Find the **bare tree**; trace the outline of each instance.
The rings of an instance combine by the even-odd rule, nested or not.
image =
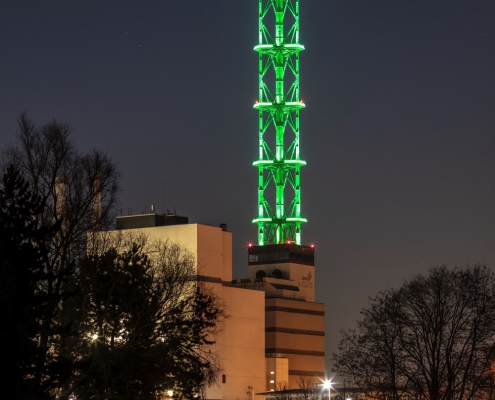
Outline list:
[[[396,291],[390,290],[378,294],[375,298],[370,299],[370,307],[361,311],[364,320],[359,321],[357,330],[341,331],[343,337],[339,344],[339,353],[334,355],[335,366],[339,373],[350,381],[369,397],[399,399],[410,386],[408,380],[402,375],[398,369],[403,357],[400,335],[399,310],[400,302]]]
[[[433,400],[456,399],[472,399],[482,387],[491,369],[491,361],[493,357],[495,334],[495,280],[493,272],[486,267],[478,266],[473,268],[449,270],[445,267],[432,269],[428,277],[419,276],[404,285],[400,292],[402,302],[401,313],[401,340],[407,362],[402,367],[403,374],[413,382],[417,392],[424,390],[424,394]]]
[[[312,400],[317,398],[319,393],[316,387],[316,383],[315,383],[314,379],[306,376],[300,376],[298,380],[298,384],[300,391],[298,398],[302,400]]]
[[[472,268],[448,270],[445,266],[431,269],[428,276],[418,276],[407,282],[399,289],[380,293],[370,301],[370,307],[362,311],[364,318],[358,322],[357,330],[345,332],[339,346],[339,353],[333,355],[335,371],[350,378],[351,382],[369,396],[383,398],[390,397],[397,399],[407,394],[432,400],[473,399],[486,386],[491,374],[490,368],[493,357],[495,334],[495,277],[492,271],[485,266],[478,265]]]
[[[4,171],[12,163],[30,184],[34,193],[45,200],[45,208],[39,217],[41,225],[49,225],[58,220],[62,221],[61,228],[53,247],[51,258],[52,263],[64,264],[71,260],[85,255],[86,234],[91,231],[103,229],[111,225],[119,190],[119,181],[120,175],[114,163],[107,154],[99,150],[94,149],[87,153],[82,153],[76,149],[70,137],[72,128],[67,123],[60,123],[55,120],[38,128],[28,117],[24,111],[18,121],[17,142],[6,147],[2,152],[2,167]]]
[[[289,400],[290,398],[290,393],[288,383],[287,381],[277,381],[276,384],[276,388],[274,392],[274,396],[275,400]]]

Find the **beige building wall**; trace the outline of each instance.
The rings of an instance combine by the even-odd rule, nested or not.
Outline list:
[[[182,245],[194,255],[198,266],[198,274],[230,282],[232,279],[232,233],[225,231],[218,227],[196,224],[183,224],[179,225],[160,226],[122,230],[118,231],[124,233],[137,233],[161,240],[167,240]]]
[[[299,387],[300,376],[317,382],[325,378],[324,304],[320,303],[308,302],[278,298],[265,298],[265,313],[266,357],[284,357],[288,358],[289,380],[289,387],[293,389]]]
[[[207,395],[208,399],[234,400],[239,399],[257,399],[253,394],[265,391],[265,372],[264,307],[265,302],[264,293],[245,289],[223,286],[223,297],[227,305],[227,312],[229,316],[225,324],[225,329],[219,341],[224,371],[218,380],[217,384],[208,390]]]
[[[266,359],[266,385],[267,391],[283,390],[287,388],[289,383],[289,368],[288,359],[285,357],[273,357]]]
[[[223,370],[216,383],[206,390],[207,399],[216,400],[256,399],[255,394],[266,390],[265,351],[265,296],[263,292],[231,287],[232,275],[232,233],[217,227],[198,224],[183,224],[179,225],[159,226],[115,231],[111,233],[146,235],[152,239],[167,240],[181,245],[194,255],[198,266],[198,274],[206,277],[208,284],[224,301],[228,317],[225,322],[223,330],[212,350],[220,356]]]

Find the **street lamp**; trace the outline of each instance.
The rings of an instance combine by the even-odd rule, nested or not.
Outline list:
[[[331,400],[331,380],[325,380],[323,384],[323,387],[326,389],[328,389],[328,399]]]

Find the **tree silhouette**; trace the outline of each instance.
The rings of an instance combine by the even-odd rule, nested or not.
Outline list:
[[[144,244],[140,241],[120,246],[111,246],[103,252],[91,255],[80,261],[77,285],[80,290],[67,309],[78,324],[74,328],[77,333],[76,338],[69,336],[65,348],[69,349],[75,366],[74,380],[63,392],[91,399],[154,399],[167,390],[174,390],[174,398],[195,398],[204,386],[213,382],[219,370],[219,360],[211,349],[225,316],[223,306],[216,295],[202,282],[198,282],[194,257],[180,246],[169,243],[157,242]]]
[[[431,269],[427,276],[420,275],[407,282],[400,288],[382,292],[370,300],[370,306],[362,311],[363,319],[359,321],[357,329],[344,332],[339,347],[339,353],[333,355],[335,369],[340,374],[349,378],[351,382],[369,396],[398,399],[405,395],[412,395],[431,400],[472,399],[490,387],[492,373],[491,368],[495,347],[495,274],[483,264],[472,267],[448,269],[444,266]]]
[[[44,320],[49,320],[53,311],[53,305],[58,300],[47,295],[43,288],[52,278],[48,273],[44,260],[51,241],[59,225],[45,226],[38,223],[39,216],[45,204],[43,200],[32,192],[28,184],[11,164],[3,176],[0,191],[0,266],[1,270],[0,293],[2,302],[1,318],[4,328],[0,330],[1,359],[4,366],[1,376],[2,393],[8,398],[44,398],[54,382],[63,379],[63,361],[56,357],[47,357],[40,345],[40,340],[43,335]]]

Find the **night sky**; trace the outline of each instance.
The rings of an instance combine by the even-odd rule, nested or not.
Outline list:
[[[309,222],[303,227],[303,243],[316,243],[317,301],[326,303],[327,353],[335,352],[340,329],[353,327],[369,297],[444,262],[450,266],[483,263],[495,268],[495,1],[462,0],[395,1],[349,0],[301,0],[301,42],[307,48],[301,55],[301,96],[308,107],[301,112],[301,156],[309,164],[302,169],[302,209]],[[252,49],[257,43],[257,0],[229,0],[9,1],[0,1],[0,147],[13,141],[19,112],[25,109],[36,123],[43,124],[53,119],[73,125],[73,138],[80,149],[98,148],[107,151],[122,171],[121,213],[140,213],[154,204],[157,211],[174,208],[194,222],[216,225],[224,222],[233,233],[234,277],[247,277],[246,243],[256,240],[256,227],[250,222],[256,215],[257,193],[257,170],[251,165],[258,155],[257,112],[251,109],[257,95],[257,55]]]

